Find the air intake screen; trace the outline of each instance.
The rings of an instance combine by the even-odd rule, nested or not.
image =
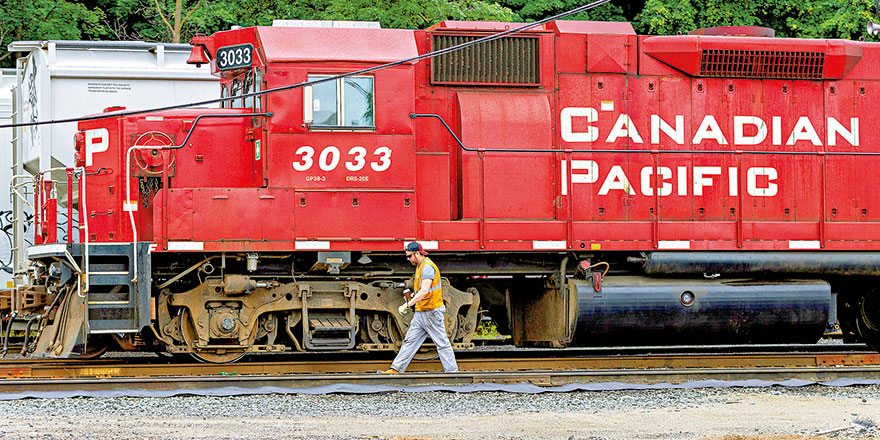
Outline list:
[[[747,77],[770,78],[809,79],[822,79],[825,53],[815,52],[766,51],[734,50],[703,50],[701,58],[701,76],[714,77]]]
[[[442,84],[514,85],[523,86],[534,86],[539,84],[539,41],[537,37],[509,37],[478,44],[433,58],[432,82]],[[439,50],[482,38],[477,36],[445,35],[433,35],[433,50]]]

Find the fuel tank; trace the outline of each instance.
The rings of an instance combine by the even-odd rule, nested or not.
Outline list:
[[[822,335],[832,317],[834,297],[828,282],[813,280],[745,280],[662,279],[634,276],[605,277],[600,283],[589,280],[569,280],[569,294],[577,297],[577,317],[571,345],[579,346],[768,343],[815,343]]]

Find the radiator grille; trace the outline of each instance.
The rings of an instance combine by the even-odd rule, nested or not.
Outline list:
[[[432,83],[457,84],[514,85],[534,86],[539,84],[539,41],[537,37],[509,37],[478,44],[433,58]],[[433,35],[433,50],[439,50],[482,38],[477,36],[445,35]]]
[[[740,50],[703,50],[701,58],[701,76],[716,77],[746,77],[769,78],[811,79],[822,79],[825,54],[820,52],[766,51]]]

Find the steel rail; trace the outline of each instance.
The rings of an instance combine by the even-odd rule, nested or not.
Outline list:
[[[557,371],[544,370],[528,371],[463,371],[455,373],[421,372],[394,375],[357,373],[353,374],[313,374],[229,375],[130,377],[113,377],[10,379],[0,380],[0,398],[7,394],[42,392],[124,391],[175,391],[182,393],[192,390],[237,387],[235,394],[251,394],[250,390],[266,387],[284,388],[283,392],[295,393],[297,388],[347,384],[397,386],[438,386],[471,385],[481,383],[510,384],[527,383],[538,386],[615,382],[641,384],[679,384],[692,381],[713,379],[731,381],[754,380],[778,381],[796,379],[818,382],[844,378],[857,379],[880,379],[880,365],[859,367],[721,368],[705,369],[583,370]]]
[[[749,376],[782,372],[794,372],[822,376],[859,373],[863,377],[867,376],[880,378],[880,353],[852,353],[832,353],[753,354],[610,355],[566,357],[519,357],[503,358],[467,357],[459,359],[460,374],[449,377],[482,377],[488,373],[520,375],[537,374],[544,376],[577,376],[586,381],[607,380],[612,377],[637,377],[680,376],[697,377],[702,375]],[[281,362],[243,362],[231,364],[166,363],[84,362],[67,363],[63,362],[3,364],[0,368],[0,392],[8,392],[10,386],[17,389],[40,379],[66,380],[107,379],[151,379],[172,377],[184,377],[190,380],[207,377],[214,378],[232,375],[244,381],[274,377],[278,380],[301,375],[315,376],[333,382],[347,382],[359,379],[361,375],[387,368],[389,360],[358,360],[347,362],[329,359],[316,361],[305,360]],[[413,361],[408,371],[421,375],[442,371],[438,361]],[[410,377],[410,373],[399,377]]]

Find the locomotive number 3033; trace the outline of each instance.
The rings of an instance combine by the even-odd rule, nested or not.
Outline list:
[[[316,158],[316,150],[310,146],[300,146],[295,153],[298,160],[291,164],[296,171],[308,171],[317,163],[318,168],[326,172],[332,171],[340,165],[341,159],[346,159],[343,164],[348,171],[354,172],[361,171],[369,164],[369,168],[376,172],[381,172],[386,170],[390,167],[392,150],[386,146],[375,148],[370,155],[364,146],[355,146],[349,149],[345,158],[339,148],[331,145],[322,149]]]
[[[242,44],[240,45],[227,46],[218,49],[216,55],[216,66],[218,70],[228,70],[246,67],[250,67],[253,62],[253,52],[254,48],[252,44]]]

